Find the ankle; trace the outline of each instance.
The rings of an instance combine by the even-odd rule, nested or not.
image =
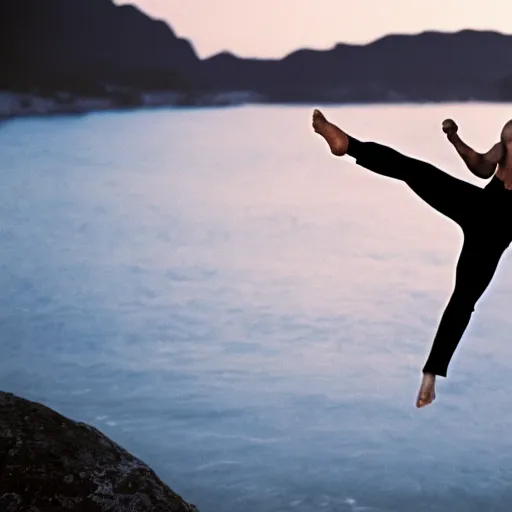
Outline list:
[[[351,156],[357,160],[357,159],[361,158],[363,151],[363,142],[347,134],[346,135],[348,140],[347,155]]]

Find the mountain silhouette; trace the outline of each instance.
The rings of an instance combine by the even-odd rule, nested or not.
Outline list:
[[[426,32],[415,35],[390,35],[365,45],[339,44],[326,51],[304,49],[293,52],[282,59],[245,59],[225,52],[200,61],[189,41],[177,37],[171,28],[163,22],[152,19],[131,5],[117,6],[110,0],[2,0],[0,4],[0,88],[18,91],[29,90],[48,91],[65,90],[74,92],[99,93],[109,87],[127,87],[136,90],[251,91],[270,102],[350,102],[512,100],[512,36],[490,31],[465,30],[455,33]]]
[[[377,101],[410,100],[441,101],[474,99],[497,100],[509,89],[505,79],[512,71],[512,37],[495,32],[465,30],[455,33],[426,32],[416,35],[389,35],[367,45],[338,44],[330,50],[322,51],[305,49],[294,52],[280,60],[241,59],[227,53],[219,54],[203,62],[203,68],[213,85],[222,89],[255,89],[276,101]]]
[[[125,85],[144,88],[172,88],[198,84],[200,62],[190,43],[176,37],[171,28],[163,22],[153,20],[133,6],[117,6],[110,0],[1,0],[0,5],[0,69],[4,69],[0,76],[0,87],[15,89],[26,88],[54,88],[89,91],[106,84]]]

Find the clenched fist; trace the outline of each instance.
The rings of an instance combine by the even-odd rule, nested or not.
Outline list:
[[[457,133],[458,129],[458,127],[456,123],[451,119],[446,119],[442,124],[442,128],[443,132],[447,134],[449,137],[452,136]]]

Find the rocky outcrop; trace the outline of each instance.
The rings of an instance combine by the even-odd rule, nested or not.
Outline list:
[[[197,512],[196,508],[186,502],[161,481],[149,467],[91,426],[73,421],[42,405],[0,391],[0,511],[5,512],[53,512],[71,510],[89,512]]]

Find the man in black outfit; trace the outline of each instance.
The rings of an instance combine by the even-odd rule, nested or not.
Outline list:
[[[423,378],[416,402],[417,407],[428,405],[435,399],[435,380],[437,375],[446,377],[449,363],[468,324],[477,302],[490,283],[503,253],[512,241],[512,143],[512,120],[502,129],[501,140],[485,154],[478,153],[464,143],[458,135],[458,128],[454,121],[449,119],[443,122],[442,127],[448,138],[473,174],[485,180],[494,176],[484,189],[453,177],[430,164],[401,154],[395,150],[374,142],[362,142],[349,135],[327,120],[319,110],[313,112],[313,129],[327,141],[332,153],[337,156],[349,155],[354,158],[357,164],[378,174],[403,181],[424,201],[438,211],[458,224],[463,231],[464,241],[456,269],[454,290],[441,319],[429,356],[423,369]]]

